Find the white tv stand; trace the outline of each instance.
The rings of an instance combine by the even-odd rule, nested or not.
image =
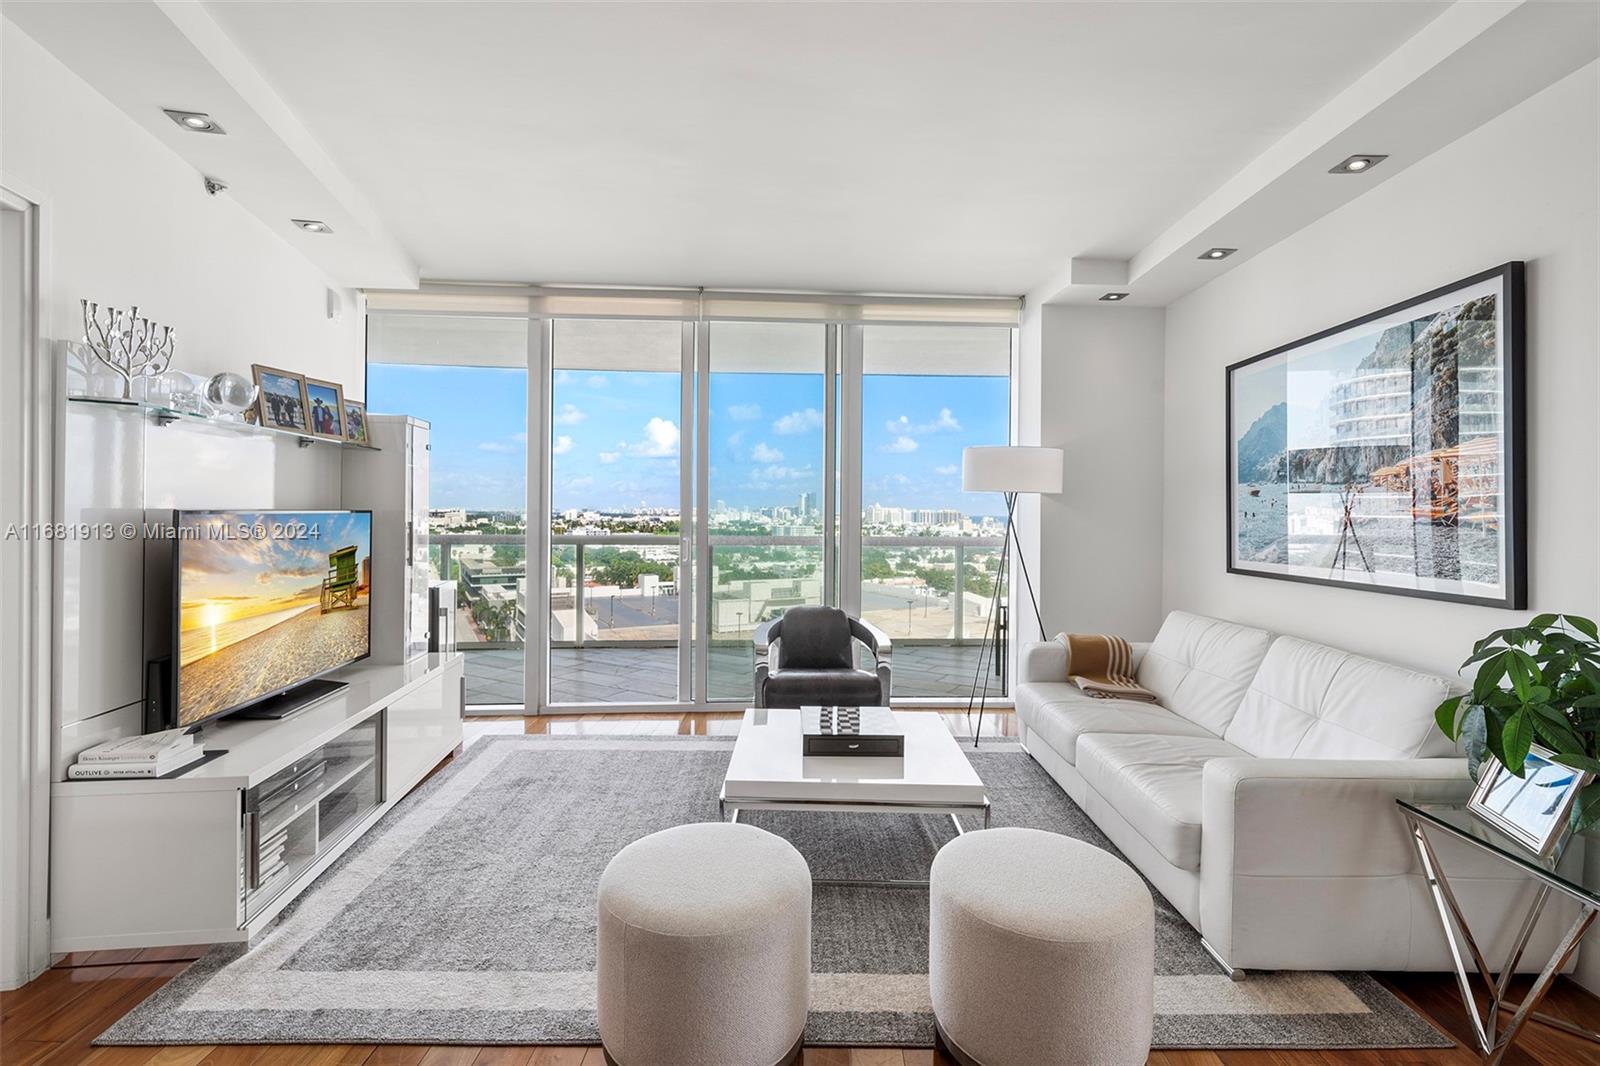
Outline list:
[[[176,778],[61,782],[52,786],[51,952],[245,941],[255,936],[462,741],[464,658],[454,655],[426,655],[404,665],[358,664],[330,675],[349,687],[282,721],[224,721],[204,731],[203,746],[229,752]]]

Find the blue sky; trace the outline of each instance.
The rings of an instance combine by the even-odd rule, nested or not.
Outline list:
[[[611,510],[678,506],[680,427],[679,374],[558,370],[553,395],[554,507]],[[960,492],[961,450],[970,444],[1001,444],[1007,441],[1009,382],[1003,377],[867,376],[863,388],[863,503],[955,509],[972,514],[1001,514],[998,498]],[[524,510],[526,371],[508,369],[371,364],[368,378],[369,406],[375,412],[405,412],[432,423],[431,506]],[[823,457],[821,374],[714,374],[711,386],[711,498],[736,507],[794,506],[804,490],[821,494]]]

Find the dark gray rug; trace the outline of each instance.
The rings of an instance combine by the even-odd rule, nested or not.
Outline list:
[[[98,1042],[112,1044],[302,1043],[595,1044],[595,889],[605,864],[623,845],[661,828],[717,818],[716,800],[733,741],[725,738],[578,738],[498,736],[485,738],[405,800],[320,878],[249,953],[216,948],[104,1033]],[[1155,1044],[1160,1047],[1437,1047],[1451,1044],[1368,975],[1315,973],[1254,974],[1232,983],[1204,953],[1196,933],[1157,895]],[[926,980],[927,904],[925,892],[910,888],[818,888],[814,896],[813,1001],[805,1039],[811,1044],[931,1046],[933,1033]],[[819,878],[920,878],[953,830],[948,819],[920,816],[761,812],[746,817],[794,842]],[[1115,849],[1033,760],[1014,745],[998,745],[970,755],[991,793],[995,825],[1022,825],[1061,833]]]

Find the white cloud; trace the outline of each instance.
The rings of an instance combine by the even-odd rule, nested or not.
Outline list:
[[[769,464],[781,462],[784,458],[783,452],[770,446],[765,441],[757,443],[751,450],[750,457],[756,462]]]
[[[609,381],[605,376],[596,374],[588,377],[586,383],[590,388],[601,389],[608,387]]]
[[[600,452],[598,455],[599,461],[603,464],[610,464],[615,462],[620,457],[620,453],[616,452]]]
[[[958,475],[961,471],[960,465],[950,464],[936,467],[934,473],[944,476],[953,476]]]
[[[727,408],[727,415],[737,421],[755,421],[761,417],[761,408],[759,404],[748,404],[732,405]]]
[[[574,444],[573,438],[569,436],[563,435],[558,436],[552,447],[552,454],[557,455],[563,455],[572,451]]]
[[[907,416],[903,415],[886,423],[886,428],[889,433],[899,435],[913,434],[919,435],[942,431],[958,431],[962,428],[950,408],[942,408],[932,421],[921,423],[912,423]]]
[[[919,446],[917,441],[912,437],[901,435],[892,442],[883,446],[881,450],[888,453],[906,454],[917,451]]]
[[[737,448],[741,445],[744,437],[744,431],[741,430],[729,435],[727,439],[727,444],[731,447]]]
[[[478,445],[479,450],[486,452],[499,454],[510,453],[518,449],[513,444],[503,441],[485,441]]]
[[[680,435],[677,425],[670,420],[654,417],[644,427],[645,439],[633,448],[634,454],[644,457],[669,457],[678,455]]]
[[[782,435],[794,435],[821,428],[823,421],[822,414],[814,408],[808,408],[800,411],[795,411],[783,416],[773,423],[773,432]]]
[[[799,468],[774,464],[754,469],[745,487],[758,489],[769,488],[799,481],[813,480],[814,476],[811,466]]]
[[[565,404],[555,413],[554,420],[557,424],[566,425],[575,425],[585,420],[587,415],[573,404]]]

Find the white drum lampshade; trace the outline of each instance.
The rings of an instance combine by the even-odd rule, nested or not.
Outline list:
[[[1063,490],[1063,452],[1060,448],[1029,446],[976,446],[963,449],[963,491],[975,492],[1028,493],[1055,494]]]

